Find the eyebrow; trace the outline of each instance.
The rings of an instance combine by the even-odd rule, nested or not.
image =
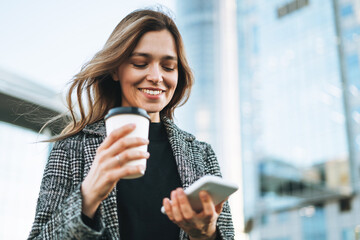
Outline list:
[[[131,54],[130,57],[137,56],[141,56],[147,58],[152,58],[152,55],[150,54],[138,52],[135,52]],[[167,56],[164,56],[160,59],[165,60],[172,60],[177,61],[177,57],[169,55],[165,55]]]

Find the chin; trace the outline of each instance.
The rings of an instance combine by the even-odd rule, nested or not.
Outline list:
[[[163,109],[159,110],[150,110],[145,108],[145,110],[146,110],[148,114],[161,113],[159,112]]]
[[[144,109],[149,113],[160,113],[158,112],[162,111],[163,108],[161,108],[157,106],[158,107],[146,106],[141,107]]]
[[[146,110],[153,112],[158,112],[162,110],[167,104],[165,102],[161,101],[148,101],[140,103],[144,109],[148,109]]]

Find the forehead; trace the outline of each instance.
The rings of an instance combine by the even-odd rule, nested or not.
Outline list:
[[[144,53],[154,55],[158,55],[165,56],[163,55],[173,56],[177,56],[177,49],[174,37],[173,36],[168,30],[163,30],[159,31],[151,31],[144,34],[140,39],[133,52],[133,54],[136,53]]]

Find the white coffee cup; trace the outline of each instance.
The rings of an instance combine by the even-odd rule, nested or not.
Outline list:
[[[140,137],[148,140],[149,130],[150,118],[146,111],[143,109],[135,107],[117,107],[109,110],[108,114],[105,117],[106,129],[107,137],[114,130],[119,128],[127,124],[133,123],[137,127],[129,134],[125,137]],[[142,165],[144,170],[139,174],[132,175],[122,178],[125,179],[132,179],[141,177],[145,174],[146,164],[146,159],[136,160],[130,161],[125,165],[131,165],[133,166]],[[143,145],[135,148],[142,151],[147,152],[147,145]]]

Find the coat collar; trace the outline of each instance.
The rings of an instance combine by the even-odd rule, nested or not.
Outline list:
[[[84,127],[83,132],[88,133],[86,134],[96,135],[103,136],[101,137],[106,137],[106,131],[105,122],[103,118],[102,120],[100,120],[91,124],[87,125]]]

